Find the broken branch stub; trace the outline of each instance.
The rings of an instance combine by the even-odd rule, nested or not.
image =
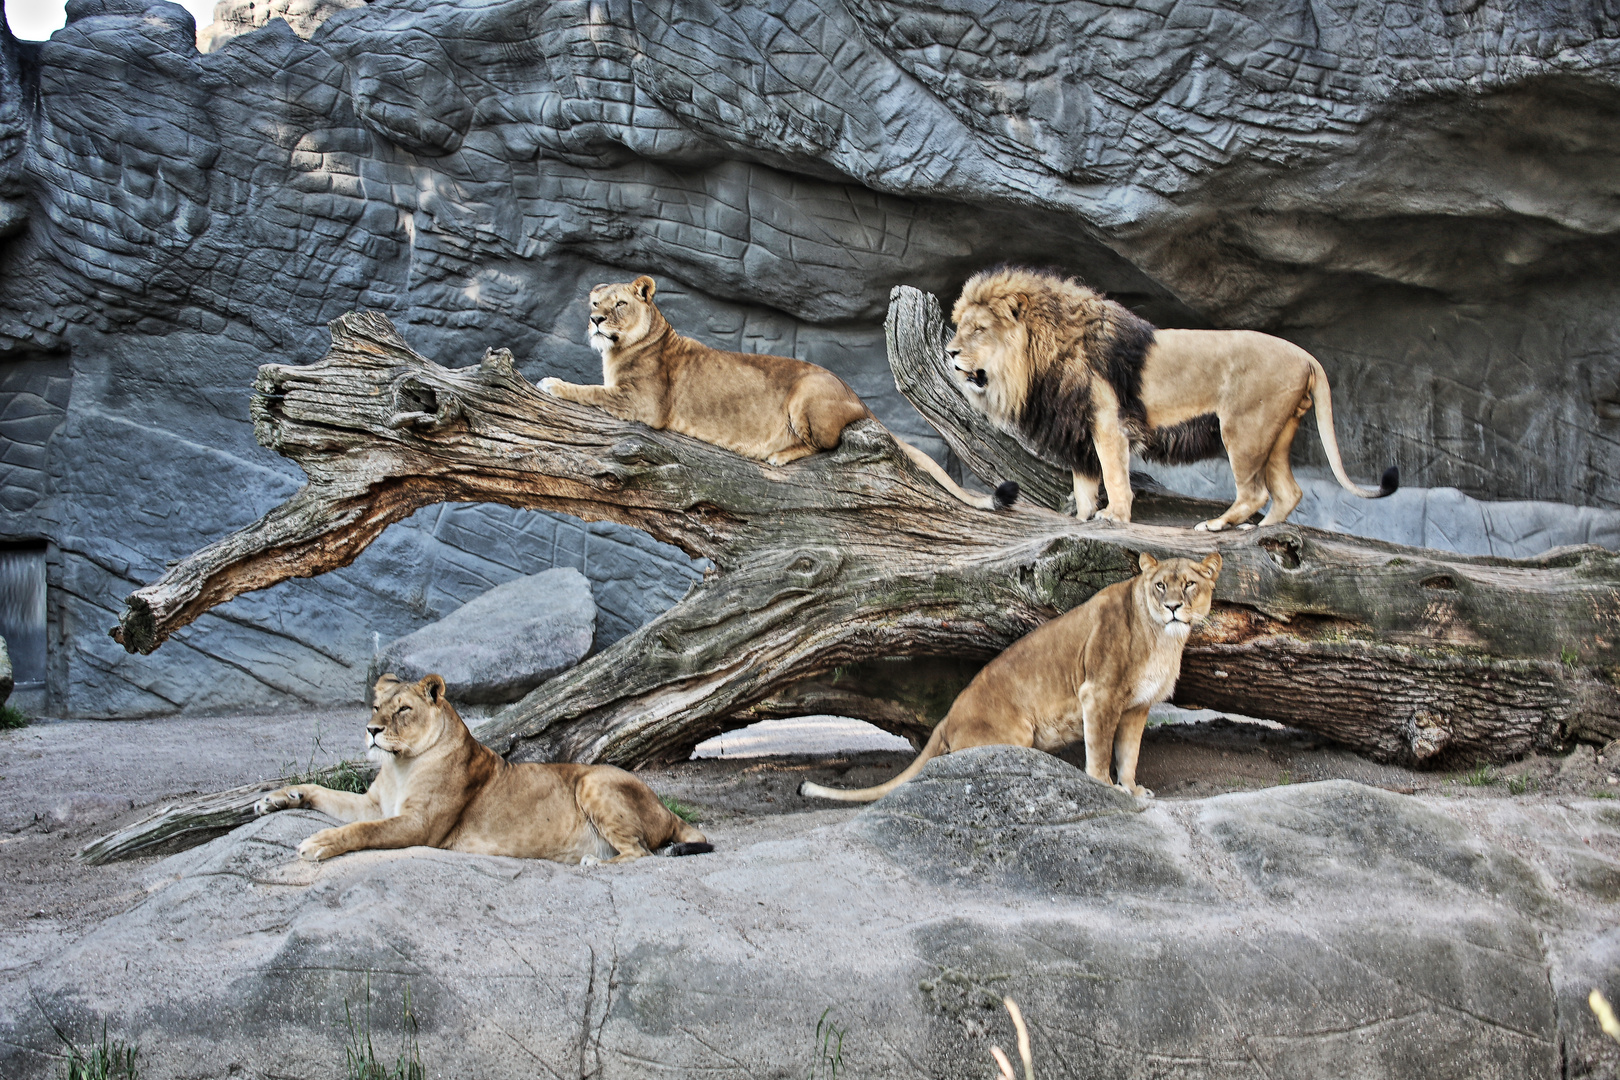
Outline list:
[[[117,635],[130,650],[148,652],[202,612],[243,592],[346,565],[389,524],[435,501],[489,501],[632,525],[715,565],[685,599],[649,623],[476,727],[479,737],[517,759],[604,761],[627,765],[684,754],[698,741],[799,700],[838,700],[850,711],[912,738],[945,705],[905,682],[903,663],[881,693],[831,677],[883,658],[948,657],[981,663],[1039,624],[1134,571],[1136,554],[1226,557],[1213,620],[1188,646],[1178,699],[1310,728],[1384,760],[1497,761],[1579,734],[1620,736],[1620,701],[1609,678],[1617,663],[1620,575],[1614,555],[1592,547],[1525,561],[1456,557],[1285,525],[1235,534],[1205,534],[1149,522],[1193,523],[1208,513],[1189,501],[1142,496],[1136,524],[1081,523],[1027,503],[997,514],[964,508],[909,463],[877,423],[852,424],[838,448],[779,468],[542,394],[518,375],[504,350],[469,368],[445,369],[411,351],[383,316],[359,313],[335,320],[330,354],[310,367],[264,366],[252,406],[260,441],[300,464],[310,482],[260,522],[204,548],[131,597]],[[975,419],[944,376],[939,308],[932,297],[902,287],[893,296],[888,331],[896,381],[986,483],[1011,478],[1052,505],[1067,491],[1066,479]]]

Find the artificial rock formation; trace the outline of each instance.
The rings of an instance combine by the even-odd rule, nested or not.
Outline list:
[[[311,812],[284,811],[151,868],[142,901],[21,977],[0,972],[0,1072],[16,1080],[60,1076],[58,1031],[83,1044],[108,1033],[140,1044],[142,1076],[327,1075],[343,1057],[346,1017],[369,1012],[378,1058],[394,1063],[407,988],[428,1076],[807,1076],[817,1058],[816,1019],[830,1014],[841,1029],[845,1074],[905,1078],[986,1076],[991,1043],[1010,1044],[1001,996],[1014,996],[1031,1022],[1037,1075],[1044,1080],[1087,1077],[1516,1080],[1611,1076],[1620,1057],[1584,1005],[1591,987],[1620,992],[1620,937],[1611,914],[1620,890],[1620,815],[1605,800],[1419,800],[1340,780],[1143,806],[1039,751],[994,746],[934,760],[913,783],[849,820],[844,812],[751,821],[705,823],[715,854],[593,868],[423,849],[357,852],[317,866],[296,858],[296,843],[330,822]]]
[[[52,544],[52,709],[88,716],[346,699],[374,649],[507,579],[562,564],[591,576],[609,641],[674,601],[703,568],[629,530],[483,507],[426,511],[342,573],[235,603],[186,630],[181,649],[130,659],[98,636],[118,597],[209,537],[243,526],[292,493],[297,476],[254,446],[243,388],[260,362],[307,363],[322,355],[325,322],[357,307],[386,312],[430,356],[511,347],[525,376],[594,380],[580,303],[590,284],[650,271],[661,277],[660,301],[677,326],[719,346],[791,353],[838,370],[899,431],[940,448],[889,385],[878,326],[891,285],[907,281],[949,297],[968,271],[1010,257],[1073,270],[1164,324],[1253,326],[1282,332],[1321,355],[1341,398],[1340,437],[1353,472],[1370,476],[1395,460],[1409,484],[1601,507],[1620,505],[1616,249],[1620,28],[1602,5],[1488,2],[1310,4],[1003,2],[721,5],[387,0],[330,14],[306,39],[279,17],[199,54],[191,17],[162,0],[71,0],[67,26],[45,44],[0,39],[0,432],[16,446],[0,462],[0,535]],[[296,22],[342,4],[286,4]]]

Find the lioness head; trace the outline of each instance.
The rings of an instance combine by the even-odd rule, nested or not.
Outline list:
[[[1165,631],[1185,638],[1194,624],[1207,618],[1211,605],[1214,585],[1222,564],[1222,555],[1214,552],[1201,561],[1182,558],[1172,558],[1160,562],[1144,551],[1139,558],[1138,594],[1150,618],[1164,627]]]
[[[392,674],[384,674],[374,686],[374,709],[367,726],[366,746],[368,758],[377,761],[418,756],[437,744],[449,729],[456,714],[445,698],[445,683],[440,675],[430,674],[416,683],[407,682]]]
[[[599,284],[590,292],[589,341],[592,348],[602,354],[636,345],[651,335],[664,320],[652,302],[657,286],[652,277],[644,275],[629,283]]]

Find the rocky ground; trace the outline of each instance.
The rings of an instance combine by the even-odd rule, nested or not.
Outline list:
[[[269,717],[127,722],[44,723],[0,734],[0,777],[9,796],[0,806],[0,1001],[16,1005],[19,993],[60,993],[61,972],[76,970],[111,927],[139,921],[184,884],[186,855],[156,871],[157,857],[89,868],[72,857],[84,843],[174,797],[225,788],[330,762],[353,743],[354,711]],[[1533,919],[1518,928],[1552,942],[1547,926],[1557,924],[1567,943],[1571,927],[1606,918],[1620,892],[1620,802],[1594,827],[1619,791],[1614,758],[1582,746],[1566,757],[1533,758],[1505,768],[1467,773],[1422,773],[1366,762],[1315,737],[1275,726],[1207,717],[1199,722],[1162,723],[1148,730],[1139,777],[1158,793],[1159,828],[1209,818],[1212,807],[1233,805],[1209,797],[1273,788],[1284,800],[1320,799],[1310,781],[1345,780],[1414,798],[1377,806],[1378,812],[1420,813],[1461,823],[1481,843],[1526,860],[1541,877],[1535,904],[1563,904],[1579,914]],[[901,741],[851,721],[822,718],[757,726],[704,745],[697,759],[642,774],[655,789],[692,806],[724,857],[751,865],[835,836],[841,856],[828,865],[834,876],[871,871],[869,849],[849,838],[849,825],[881,848],[881,829],[870,813],[855,822],[860,809],[807,802],[795,793],[802,779],[857,787],[889,777],[912,757]],[[1495,1075],[1563,1052],[1562,1036],[1545,1025],[1517,1025],[1530,1041],[1488,1061],[1469,1059],[1476,1075]],[[312,826],[289,819],[272,830],[275,844],[290,843]],[[733,873],[711,858],[681,871],[681,877]],[[215,845],[250,844],[226,860],[264,849],[239,840],[252,826]],[[1028,873],[998,867],[987,878],[988,889],[1013,888],[996,875]],[[981,1010],[962,1020],[969,1035],[991,1021]],[[1587,1044],[1587,1076],[1604,1064]],[[773,903],[768,923],[787,925]],[[1103,855],[1119,861],[1117,836]],[[1193,827],[1194,849],[1210,826]],[[1145,873],[1131,855],[1125,874]],[[960,1053],[981,1053],[972,1037]],[[1566,1008],[1554,1028],[1573,1023]],[[934,1066],[918,1066],[918,1075],[938,1074]],[[944,878],[968,871],[952,863]],[[1037,852],[1040,836],[1019,848]],[[1479,935],[1459,922],[1456,933]],[[796,874],[809,866],[790,858]]]

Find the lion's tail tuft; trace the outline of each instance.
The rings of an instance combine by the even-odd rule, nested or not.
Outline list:
[[[1398,490],[1400,480],[1398,466],[1391,466],[1382,474],[1378,497],[1383,498],[1393,494]]]
[[[1020,494],[1020,488],[1017,482],[1008,480],[1001,483],[996,487],[993,496],[993,505],[996,510],[1008,509],[1015,504]]]
[[[677,842],[665,846],[657,851],[658,855],[674,857],[712,853],[715,849],[712,843],[704,842]]]

